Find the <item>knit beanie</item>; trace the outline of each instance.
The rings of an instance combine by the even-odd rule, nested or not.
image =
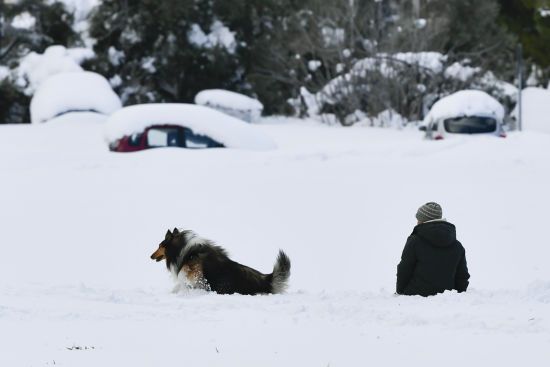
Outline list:
[[[425,222],[442,218],[442,209],[440,205],[434,202],[428,202],[419,208],[416,214],[416,219],[421,222]]]

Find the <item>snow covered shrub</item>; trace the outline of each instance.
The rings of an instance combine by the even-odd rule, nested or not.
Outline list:
[[[509,90],[502,92],[502,78],[510,81],[513,77],[513,38],[497,23],[498,5],[496,0],[480,2],[472,0],[432,0],[429,6],[418,6],[421,3],[386,1],[367,3],[332,0],[328,10],[321,7],[308,13],[306,17],[316,20],[306,24],[317,24],[318,28],[313,27],[299,43],[307,45],[306,52],[296,53],[296,60],[302,60],[301,66],[302,74],[294,73],[302,83],[294,89],[294,98],[288,100],[300,115],[319,116],[323,119],[336,120],[345,126],[359,121],[354,117],[363,114],[372,118],[386,110],[394,110],[408,120],[420,120],[432,103],[439,98],[461,89],[474,88],[501,93],[504,99],[509,98]]]

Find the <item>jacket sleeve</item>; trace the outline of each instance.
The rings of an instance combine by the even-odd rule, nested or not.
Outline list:
[[[400,262],[397,267],[397,278],[396,291],[398,294],[402,294],[409,283],[412,277],[416,264],[416,256],[414,248],[414,236],[410,236],[407,241],[402,254]]]
[[[459,262],[456,273],[455,278],[455,289],[459,292],[465,292],[469,284],[470,275],[468,271],[466,258],[464,250],[462,257]]]

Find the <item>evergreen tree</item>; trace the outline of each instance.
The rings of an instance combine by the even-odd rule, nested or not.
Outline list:
[[[0,2],[0,65],[12,70],[18,66],[19,59],[32,51],[41,53],[49,46],[55,44],[71,45],[78,41],[78,36],[72,29],[73,16],[66,11],[62,3],[39,0],[22,0],[14,2]],[[24,123],[30,121],[29,114],[30,97],[23,93],[22,86],[18,85],[10,76],[0,81],[0,123]],[[23,15],[33,20],[32,25],[21,28],[13,25],[14,19]]]
[[[500,22],[513,33],[517,34],[523,46],[526,57],[531,59],[535,63],[544,68],[550,68],[550,1],[546,0],[500,0],[501,7],[500,18]]]
[[[216,44],[202,45],[190,39],[193,31],[199,39],[210,32],[218,19],[214,13],[214,1],[178,0],[167,0],[160,2],[153,0],[104,0],[93,16],[91,34],[97,41],[95,49],[99,59],[90,62],[89,67],[109,77],[113,85],[122,97],[125,104],[152,102],[191,102],[198,91],[209,88],[221,88],[235,90],[242,90],[244,85],[243,78],[244,72],[241,67],[237,53],[238,43],[233,50]]]

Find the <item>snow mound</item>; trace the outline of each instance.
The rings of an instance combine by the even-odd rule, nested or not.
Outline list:
[[[494,98],[482,91],[476,90],[463,90],[442,98],[435,103],[428,114],[424,119],[424,123],[450,118],[462,116],[483,116],[492,117],[501,121],[504,117],[504,107]]]
[[[55,74],[66,72],[75,72],[83,70],[80,65],[82,62],[95,56],[92,50],[85,48],[74,48],[68,49],[60,45],[55,45],[47,48],[43,54],[32,52],[21,59],[20,64],[17,70],[18,78],[18,84],[23,87],[26,86],[25,91],[26,95],[32,95],[46,79]]]
[[[263,107],[262,103],[255,99],[242,94],[226,90],[218,89],[211,89],[199,92],[195,97],[195,103],[199,105],[208,106],[235,117],[250,122],[255,122],[260,118]]]
[[[107,121],[104,132],[105,137],[108,143],[113,143],[122,137],[141,132],[151,126],[163,124],[175,125],[190,128],[195,133],[208,136],[230,148],[238,148],[258,150],[267,150],[276,148],[274,141],[269,137],[261,133],[256,127],[248,125],[243,121],[205,106],[189,104],[167,103],[163,104],[145,104],[126,107],[114,113]]]
[[[30,106],[31,120],[32,123],[40,123],[67,112],[76,111],[91,111],[103,114],[108,115],[122,107],[121,101],[111,88],[108,81],[102,76],[96,73],[83,71],[77,72],[67,72],[54,75],[43,82],[32,98]]]
[[[529,130],[550,133],[550,90],[540,88],[530,87],[522,90],[522,125],[525,130]],[[511,114],[518,120],[518,107],[516,106]]]

